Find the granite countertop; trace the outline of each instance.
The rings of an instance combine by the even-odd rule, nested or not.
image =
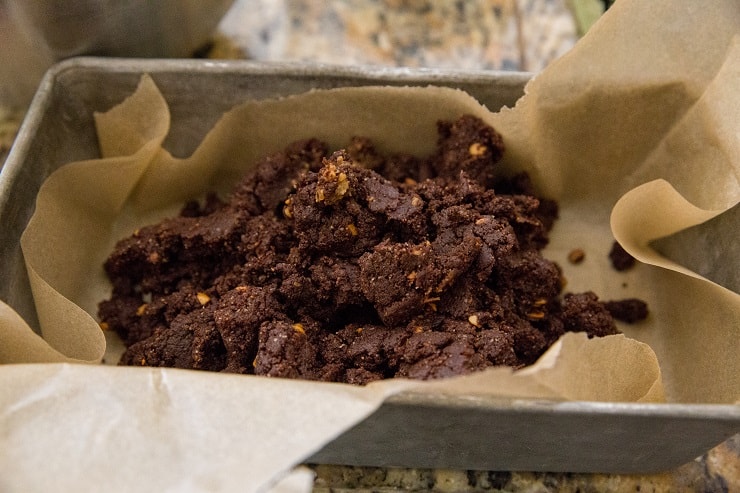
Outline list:
[[[322,2],[303,0],[239,0],[221,23],[221,31],[243,50],[246,57],[258,60],[306,61],[336,64],[355,64],[436,68],[539,71],[551,61],[570,49],[578,38],[578,26],[564,0],[486,0],[437,2],[425,0],[349,0]]]
[[[633,475],[487,471],[396,469],[324,465],[312,466],[316,474],[314,493],[362,493],[403,490],[413,492],[433,491],[442,493],[453,492],[561,493],[610,492],[633,492],[678,493],[682,492],[729,493],[740,491],[740,435],[736,435],[698,459],[673,470],[658,474]]]
[[[573,2],[590,2],[601,5],[601,0],[478,0],[456,1],[404,0],[334,0],[323,2],[307,0],[236,0],[232,8],[223,19],[213,42],[194,55],[228,59],[243,58],[265,61],[318,62],[327,64],[423,67],[427,68],[538,71],[572,47],[578,39],[579,26],[567,5]],[[3,107],[0,101],[0,167],[4,161],[22,119],[23,109]]]
[[[454,69],[539,71],[572,47],[588,24],[583,8],[592,13],[606,3],[599,0],[481,0],[440,2],[429,0],[334,0],[323,2],[304,0],[238,0],[223,21],[211,44],[195,55],[213,58],[244,58],[266,61],[296,61],[346,65],[403,66]],[[321,465],[310,465],[316,474],[315,492],[426,491],[450,492],[479,491],[531,492],[649,491],[658,492],[740,492],[740,435],[736,435],[696,460],[670,471],[648,475],[633,475],[398,469]],[[0,166],[4,160],[22,118],[22,112],[0,108]]]
[[[564,0],[479,0],[457,1],[403,0],[334,0],[323,2],[307,0],[236,0],[232,8],[223,19],[213,42],[195,55],[216,58],[245,58],[264,61],[318,62],[327,64],[423,67],[427,68],[538,71],[572,47],[578,39],[579,26]],[[0,167],[4,161],[22,118],[22,111],[3,107],[0,103]],[[601,4],[601,0],[567,0],[568,2],[583,1]]]

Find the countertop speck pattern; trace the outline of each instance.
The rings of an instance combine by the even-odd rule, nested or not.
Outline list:
[[[322,465],[312,466],[317,476],[314,491],[318,493],[363,493],[393,491],[425,492],[432,491],[441,493],[462,492],[561,493],[631,492],[674,493],[704,492],[709,493],[731,493],[740,491],[740,435],[736,435],[703,456],[674,470],[658,474],[633,475],[486,471],[395,469]]]
[[[318,2],[307,0],[240,0],[222,22],[221,29],[251,58],[258,60],[307,61],[334,64],[349,64],[441,68],[539,71],[548,63],[572,47],[578,37],[576,24],[563,0],[478,0],[456,1],[402,0],[350,0]]]
[[[526,472],[394,469],[324,465],[312,466],[316,474],[314,493],[364,493],[394,491],[451,493],[457,492],[556,493],[644,492],[661,493],[687,493],[694,492],[717,493],[731,493],[740,491],[740,435],[736,435],[703,456],[673,470],[657,474],[633,475]]]

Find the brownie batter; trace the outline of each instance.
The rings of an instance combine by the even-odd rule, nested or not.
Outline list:
[[[591,293],[561,295],[563,282],[559,266],[540,255],[557,214],[557,203],[537,197],[526,174],[502,180],[494,172],[504,149],[500,134],[473,116],[464,116],[453,122],[439,122],[436,153],[427,157],[381,154],[367,138],[353,138],[343,150],[332,152],[325,143],[312,139],[296,142],[256,163],[225,202],[214,196],[184,205],[181,215],[141,229],[119,242],[104,266],[113,286],[112,297],[99,305],[99,320],[119,334],[128,347],[119,364],[175,367],[361,384],[393,377],[428,379],[468,373],[494,366],[522,367],[531,364],[566,331],[582,331],[594,337],[617,333],[612,310]],[[631,321],[642,315],[627,306]]]

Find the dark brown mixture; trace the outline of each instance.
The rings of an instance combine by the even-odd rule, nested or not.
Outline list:
[[[393,376],[426,379],[467,373],[498,365],[521,367],[533,363],[564,331],[583,331],[594,337],[617,333],[613,316],[593,293],[562,294],[560,267],[540,255],[558,211],[555,202],[536,198],[526,175],[500,181],[493,173],[504,148],[499,134],[476,118],[467,115],[454,122],[440,122],[437,152],[426,158],[381,154],[369,140],[355,137],[344,150],[333,153],[319,140],[303,140],[261,160],[236,188],[227,203],[211,195],[203,203],[188,203],[180,216],[141,229],[119,243],[104,266],[114,286],[111,299],[100,303],[100,320],[118,333],[128,346],[120,364],[176,367],[362,384]]]
[[[609,258],[614,269],[618,271],[625,271],[633,267],[637,260],[629,254],[617,241],[613,241],[611,249],[609,253]]]
[[[629,323],[635,323],[648,317],[648,308],[646,303],[639,299],[629,298],[627,299],[603,302],[605,306],[614,319]]]

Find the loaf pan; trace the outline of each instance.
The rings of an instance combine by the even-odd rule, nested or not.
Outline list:
[[[176,156],[187,156],[225,110],[244,100],[270,98],[304,92],[311,89],[369,85],[440,85],[464,89],[492,110],[514,105],[532,74],[509,72],[462,72],[434,70],[263,64],[241,61],[74,58],[53,66],[43,79],[0,176],[0,220],[4,231],[0,243],[0,298],[17,311],[36,330],[38,323],[18,240],[34,210],[35,197],[45,177],[67,162],[99,157],[92,112],[108,110],[134,91],[142,73],[150,73],[168,103],[172,114],[172,127],[164,146]],[[740,406],[705,404],[648,404],[548,401],[475,397],[456,397],[406,393],[389,398],[378,411],[313,454],[306,462],[353,465],[467,469],[629,473],[660,471],[686,463],[740,430]],[[664,249],[680,257],[682,250],[667,243]],[[674,258],[691,268],[692,257]],[[738,265],[740,258],[728,263]],[[711,271],[700,273],[712,277]]]

